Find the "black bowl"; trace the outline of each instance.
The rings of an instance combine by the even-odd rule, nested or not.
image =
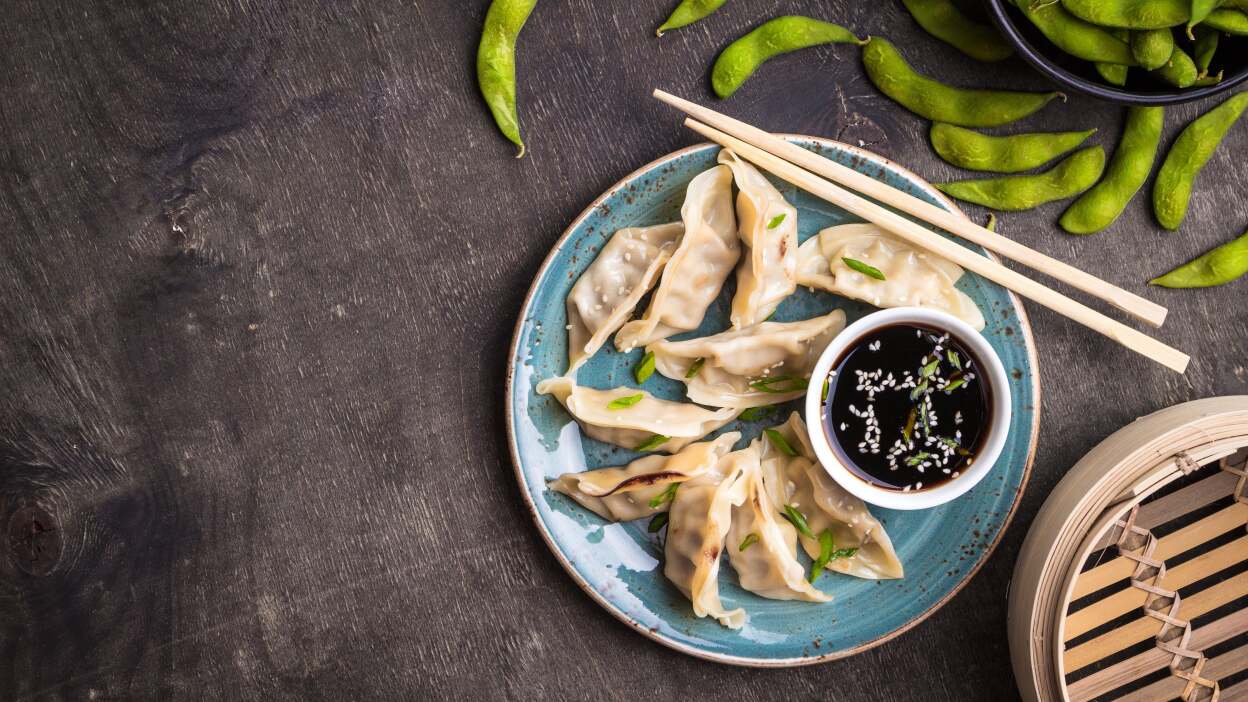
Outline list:
[[[1169,86],[1139,70],[1131,70],[1126,87],[1107,85],[1097,74],[1092,63],[1070,56],[1050,43],[1013,5],[1010,0],[986,0],[990,15],[1000,30],[1020,55],[1036,69],[1062,87],[1100,99],[1121,104],[1136,105],[1166,105],[1193,101],[1228,90],[1248,79],[1248,37],[1222,35],[1213,65],[1224,70],[1223,80],[1215,85],[1180,89]]]

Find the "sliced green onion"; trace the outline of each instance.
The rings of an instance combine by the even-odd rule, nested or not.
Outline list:
[[[784,212],[770,219],[767,225],[767,229],[771,230],[776,228],[782,224],[786,218],[787,215]]]
[[[923,367],[921,371],[922,378],[929,378],[935,374],[939,367],[940,359],[938,358]]]
[[[843,257],[842,261],[851,269],[878,280],[886,280],[885,276],[880,270],[861,261],[854,259]]]
[[[743,421],[756,421],[771,415],[775,409],[775,405],[766,405],[764,406],[749,408],[743,411],[738,418]]]
[[[685,379],[692,379],[697,375],[702,368],[705,362],[705,358],[697,358],[691,365],[685,375]]]
[[[918,400],[929,388],[928,380],[924,379],[910,392],[910,400],[913,401]]]
[[[650,508],[659,508],[664,504],[674,499],[675,494],[681,483],[671,483],[664,491],[654,498],[648,503]]]
[[[828,397],[830,386],[830,381],[826,378],[824,378],[821,394],[821,401],[826,402]]]
[[[655,354],[652,352],[647,352],[638,364],[634,369],[634,376],[638,385],[642,384],[652,376],[655,370]]]
[[[784,454],[791,457],[796,457],[798,454],[781,433],[774,429],[765,429],[764,433],[773,446]]]
[[[671,437],[659,434],[655,434],[634,448],[635,451],[641,452],[652,451],[668,441]]]
[[[955,390],[965,385],[967,380],[964,378],[959,378],[947,384],[941,389],[947,394],[951,393]]]
[[[912,407],[908,414],[906,423],[902,431],[903,438],[907,444],[910,443],[916,423],[918,409]]]
[[[792,505],[785,505],[783,515],[797,530],[802,535],[812,539],[816,537],[809,527],[803,514]]]
[[[813,561],[808,579],[810,583],[814,583],[832,558],[834,547],[833,535],[830,529],[826,529],[819,536],[820,552],[820,556]]]
[[[917,466],[925,460],[931,457],[931,454],[921,451],[920,452],[906,459],[906,465],[912,467]]]
[[[949,349],[946,355],[949,362],[956,369],[961,370],[962,368],[961,358],[957,351]]]
[[[638,393],[633,395],[622,396],[611,401],[607,404],[607,409],[614,410],[629,408],[635,405],[643,399],[644,393]]]
[[[806,379],[794,376],[785,375],[771,378],[760,378],[749,383],[749,387],[761,392],[779,394],[801,391],[807,389],[808,383]],[[778,385],[782,385],[782,387],[774,387]]]
[[[752,532],[746,536],[739,546],[739,551],[743,552],[751,546],[759,541],[759,535]]]
[[[653,517],[648,526],[647,531],[652,534],[657,532],[667,525],[669,518],[669,512],[660,512]]]

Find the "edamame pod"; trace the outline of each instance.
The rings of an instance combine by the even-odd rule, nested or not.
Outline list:
[[[1191,87],[1199,77],[1199,72],[1193,59],[1179,47],[1175,46],[1168,62],[1160,68],[1152,72],[1166,82],[1180,88]]]
[[[1122,27],[1132,29],[1154,29],[1181,25],[1187,22],[1191,15],[1190,0],[1061,0],[1061,4],[1072,14],[1094,24],[1107,27]]]
[[[1044,4],[1036,3],[1032,0],[1013,0],[1014,4],[1041,33],[1052,43],[1066,53],[1088,61],[1126,65],[1136,65],[1127,41],[1114,35],[1111,31],[1073,16],[1056,2]]]
[[[1153,30],[1138,30],[1131,33],[1130,44],[1132,55],[1141,67],[1150,71],[1160,68],[1170,60],[1175,48],[1174,38],[1170,29],[1157,29]]]
[[[802,16],[783,16],[769,20],[738,39],[724,49],[714,63],[711,75],[713,89],[720,98],[726,98],[738,89],[757,69],[765,61],[777,55],[819,45],[835,43],[847,43],[864,44],[866,40],[859,39],[842,26]]]
[[[1129,202],[1145,183],[1154,163],[1164,124],[1164,111],[1162,107],[1129,107],[1122,136],[1102,180],[1076,200],[1058,220],[1061,227],[1071,234],[1091,234],[1106,228],[1119,217]]]
[[[1172,288],[1201,288],[1222,285],[1233,281],[1248,273],[1248,231],[1238,238],[1220,246],[1175,269],[1148,282],[1154,285]]]
[[[1208,72],[1219,43],[1220,32],[1201,27],[1197,35],[1193,50],[1193,58],[1201,77],[1207,76]]]
[[[940,122],[933,124],[930,131],[930,140],[937,154],[946,162],[964,169],[1002,173],[1017,173],[1038,167],[1076,148],[1097,130],[1047,133],[1030,133],[1005,136],[991,136]]]
[[[1243,10],[1231,9],[1218,9],[1209,14],[1202,24],[1210,28],[1230,34],[1243,36],[1248,35],[1248,15]]]
[[[656,36],[660,37],[667,31],[689,25],[710,15],[722,6],[727,0],[682,0],[663,24],[656,29]]]
[[[1211,12],[1216,9],[1222,4],[1222,0],[1191,0],[1190,7],[1190,15],[1187,25],[1187,34],[1189,38],[1194,39],[1193,27],[1204,21]]]
[[[1096,62],[1094,66],[1098,73],[1107,83],[1117,86],[1124,86],[1128,77],[1129,67],[1125,65],[1101,62]],[[1129,30],[1118,28],[1109,30],[1111,34],[1121,41],[1125,42],[1129,42],[1130,34]]]
[[[931,120],[967,127],[990,127],[1004,125],[1032,114],[1062,94],[1056,92],[1042,93],[966,89],[949,86],[919,74],[910,66],[891,43],[879,37],[871,37],[863,48],[863,61],[868,77],[881,92],[912,112]]]
[[[1070,156],[1048,171],[1032,175],[1017,175],[986,179],[935,184],[941,191],[957,199],[1004,211],[1016,211],[1030,209],[1046,203],[1075,196],[1092,186],[1100,177],[1105,165],[1105,156],[1102,147],[1095,146],[1081,150]]]
[[[1121,87],[1125,85],[1128,74],[1129,67],[1124,65],[1098,62],[1094,66],[1100,76],[1109,84]]]
[[[1171,147],[1154,181],[1153,202],[1155,214],[1160,224],[1167,229],[1173,230],[1178,228],[1186,213],[1194,181],[1223,138],[1248,106],[1248,91],[1239,93],[1190,123],[1180,134]]]
[[[486,14],[477,54],[477,75],[479,87],[502,134],[519,147],[517,158],[524,156],[525,146],[520,135],[516,100],[515,49],[518,35],[538,0],[493,0]]]
[[[923,29],[935,37],[949,44],[974,59],[986,62],[1002,61],[1012,55],[1013,49],[993,27],[975,22],[966,16],[949,0],[903,0],[905,7]]]

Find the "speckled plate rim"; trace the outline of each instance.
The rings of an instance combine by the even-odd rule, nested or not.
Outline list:
[[[820,655],[781,659],[761,659],[713,653],[679,642],[652,630],[629,617],[589,584],[566,558],[541,519],[524,479],[514,427],[512,390],[516,368],[512,362],[517,356],[526,312],[558,252],[581,225],[600,205],[641,175],[697,151],[718,145],[708,142],[688,146],[660,157],[631,172],[606,190],[573,219],[551,248],[535,275],[520,307],[508,352],[504,395],[507,438],[514,472],[521,496],[540,535],[556,559],[577,585],[610,614],[643,636],[682,653],[711,662],[758,668],[784,668],[817,664],[849,657],[878,646],[900,636],[927,619],[964,588],[993,554],[1011,523],[1031,475],[1039,433],[1041,393],[1038,359],[1033,333],[1024,307],[1015,292],[1006,291],[1017,315],[1032,376],[1032,391],[1036,408],[1031,425],[1031,438],[1021,479],[1011,501],[1010,508],[993,539],[980,554],[978,560],[949,592],[904,625],[855,647]],[[967,218],[957,205],[917,174],[877,154],[832,139],[796,134],[776,134],[779,138],[809,140],[827,148],[840,149],[882,168],[889,169],[908,179],[954,213]],[[999,260],[990,252],[985,253],[990,259]]]

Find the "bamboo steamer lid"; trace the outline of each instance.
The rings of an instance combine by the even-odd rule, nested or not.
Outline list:
[[[1047,499],[1030,528],[1019,555],[1009,591],[1009,641],[1016,680],[1024,700],[1082,702],[1095,699],[1168,700],[1248,700],[1248,396],[1225,396],[1180,404],[1139,419],[1104,440],[1073,467]]]

